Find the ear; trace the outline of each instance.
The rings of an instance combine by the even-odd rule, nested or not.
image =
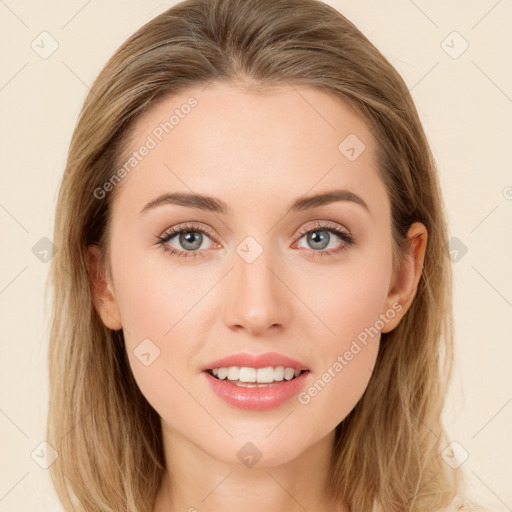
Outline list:
[[[91,245],[87,247],[85,255],[88,273],[92,285],[94,304],[105,326],[110,329],[115,330],[121,329],[122,325],[120,319],[120,315],[113,291],[112,284],[107,274],[105,262],[98,245]]]
[[[415,222],[409,227],[408,236],[407,253],[404,261],[402,265],[396,272],[393,278],[385,303],[385,309],[383,312],[392,310],[396,312],[395,316],[387,322],[381,332],[384,333],[392,331],[395,328],[406,313],[412,303],[416,293],[419,280],[422,272],[428,234],[425,226],[419,222]]]

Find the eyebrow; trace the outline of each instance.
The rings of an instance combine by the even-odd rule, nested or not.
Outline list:
[[[178,193],[167,193],[158,197],[146,204],[140,213],[143,213],[163,205],[175,205],[198,209],[226,215],[232,211],[228,205],[223,201],[214,197],[201,194],[180,192]],[[299,197],[292,202],[287,209],[286,213],[302,211],[315,208],[337,202],[351,202],[360,205],[370,214],[369,207],[361,197],[351,191],[344,189],[336,189],[311,195]]]

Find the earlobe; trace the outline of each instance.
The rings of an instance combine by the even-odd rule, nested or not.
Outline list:
[[[122,328],[122,324],[120,320],[120,315],[110,281],[107,276],[104,259],[98,246],[94,245],[89,245],[86,250],[85,256],[95,307],[99,314],[105,326],[113,330],[117,330]]]
[[[408,251],[402,265],[398,270],[391,284],[388,296],[386,300],[386,309],[383,314],[391,308],[398,311],[394,317],[387,323],[381,332],[385,333],[393,330],[399,323],[411,305],[415,297],[419,281],[422,273],[428,235],[426,227],[421,222],[415,222],[410,227],[408,233]],[[398,310],[395,304],[400,304],[401,308]]]

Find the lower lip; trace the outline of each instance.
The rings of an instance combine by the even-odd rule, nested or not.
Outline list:
[[[310,372],[306,371],[301,373],[298,377],[288,381],[277,382],[264,387],[255,387],[251,388],[238,386],[225,380],[220,380],[214,377],[207,372],[203,372],[211,388],[218,396],[231,405],[242,409],[259,410],[265,410],[277,407],[299,393],[304,386],[306,379]]]

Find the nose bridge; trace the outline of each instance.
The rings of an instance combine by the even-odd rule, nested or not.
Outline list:
[[[249,236],[237,248],[233,258],[234,268],[227,281],[226,300],[224,310],[224,321],[230,327],[243,327],[253,334],[262,333],[272,326],[284,326],[288,320],[288,303],[286,295],[286,288],[278,278],[277,259],[272,257],[272,251],[264,248]]]

